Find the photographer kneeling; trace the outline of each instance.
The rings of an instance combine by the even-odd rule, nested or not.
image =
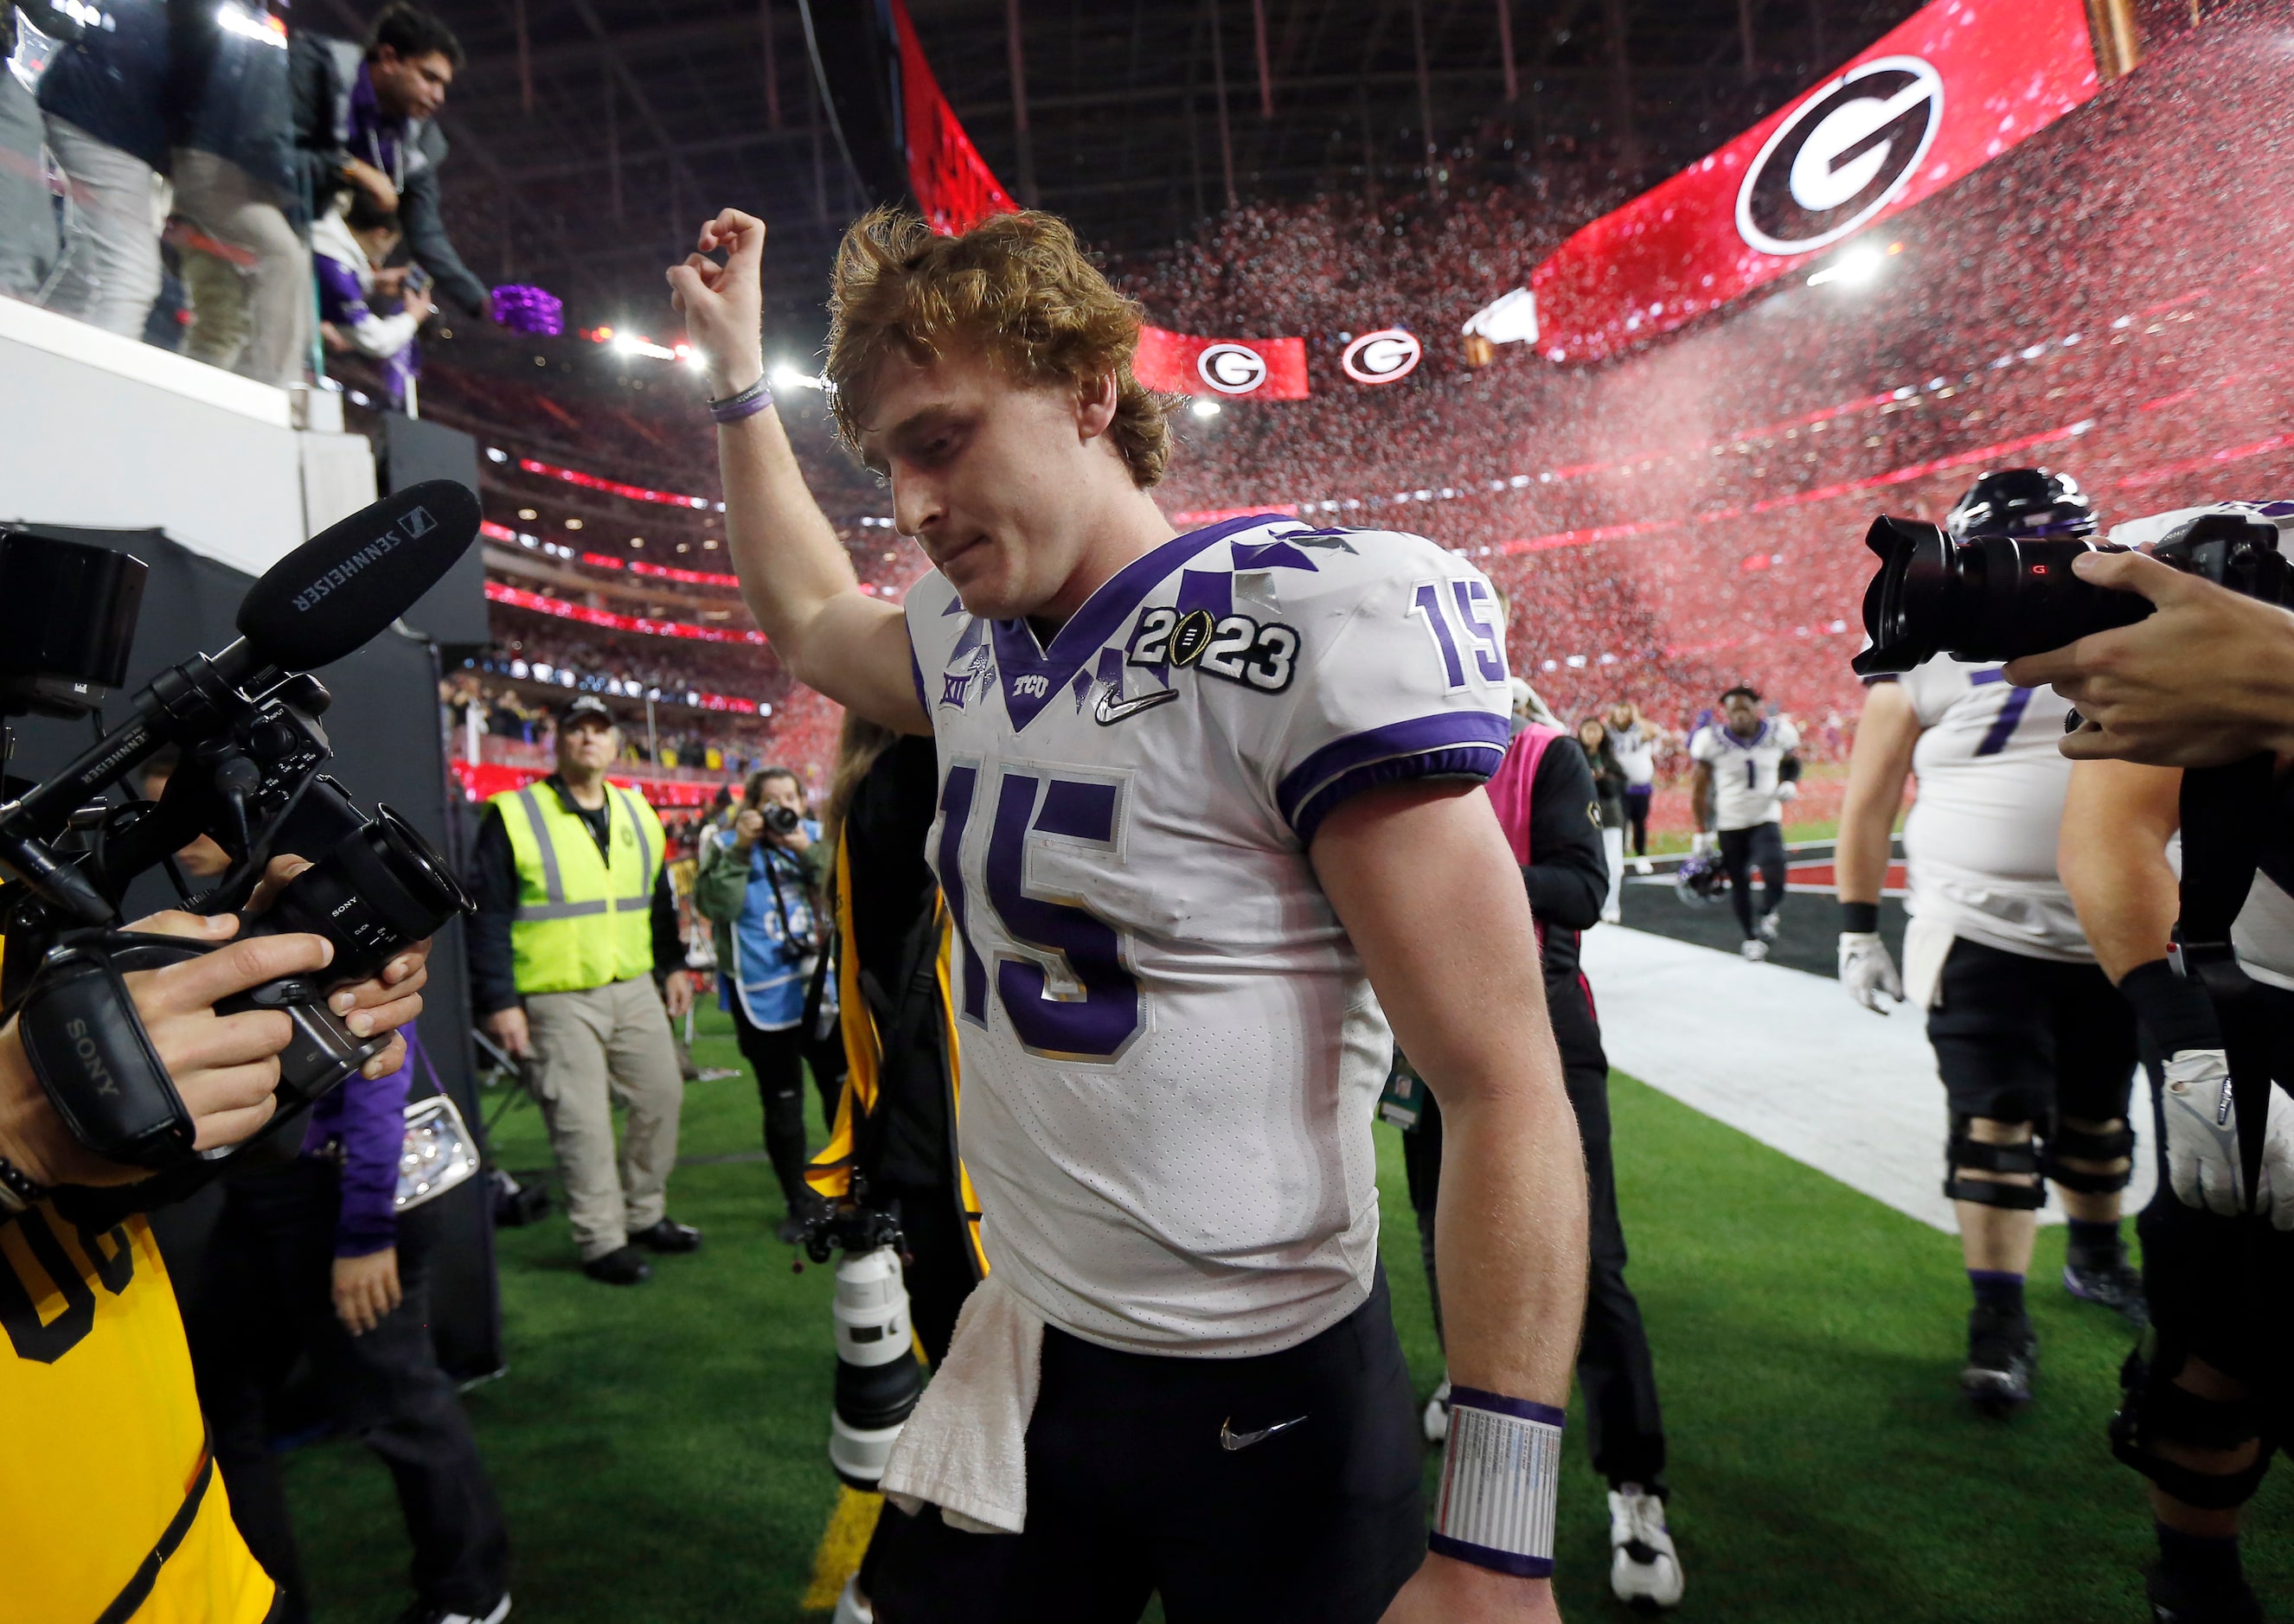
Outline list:
[[[95,1157],[77,1140],[34,1070],[15,1018],[0,1027],[0,1320],[9,1347],[0,1364],[0,1412],[8,1415],[13,1470],[0,1477],[0,1526],[8,1529],[7,1611],[12,1618],[121,1620],[138,1615],[254,1624],[272,1612],[277,1592],[239,1536],[206,1443],[181,1317],[146,1219],[135,1214],[102,1228],[74,1220],[92,1190],[135,1183],[150,1173]],[[202,956],[123,978],[155,1059],[172,1082],[202,1150],[237,1144],[272,1117],[281,1055],[294,1036],[289,1016],[276,1009],[219,1014],[216,1006],[266,982],[324,968],[334,948],[319,935],[287,934],[230,942],[239,920],[168,912],[139,922],[133,929],[220,945]],[[332,993],[328,1004],[360,1035],[396,1031],[419,1014],[429,948],[427,941],[397,955],[376,978]],[[395,1038],[361,1070],[384,1076],[403,1063],[404,1043]],[[282,857],[268,871],[275,886],[305,865]]]

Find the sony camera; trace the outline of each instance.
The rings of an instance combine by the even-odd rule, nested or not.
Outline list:
[[[866,1492],[877,1491],[885,1461],[922,1392],[923,1376],[915,1352],[901,1255],[905,1243],[897,1215],[874,1207],[866,1201],[866,1181],[855,1172],[853,1198],[827,1207],[809,1221],[802,1245],[816,1264],[826,1263],[833,1250],[841,1252],[832,1310],[837,1357],[828,1450],[833,1469],[842,1482]]]
[[[93,1153],[161,1175],[134,1187],[138,1206],[175,1198],[205,1182],[242,1149],[196,1152],[193,1123],[145,1034],[122,978],[212,952],[207,944],[121,930],[122,897],[138,874],[164,867],[191,911],[243,914],[238,938],[310,931],[329,940],[335,954],[323,975],[287,977],[242,993],[220,1009],[280,1009],[294,1026],[281,1064],[274,1130],[387,1047],[387,1035],[359,1037],[325,1003],[331,989],[367,978],[472,905],[443,857],[386,805],[369,815],[323,767],[333,755],[320,720],[330,696],[309,670],[354,652],[436,582],[476,533],[476,498],[451,482],[431,482],[389,497],[312,540],[264,575],[241,604],[235,642],[164,671],[131,697],[132,719],[105,733],[60,773],[36,785],[10,779],[0,811],[0,857],[16,875],[0,889],[0,1005],[17,1017],[26,1053],[61,1118]],[[92,717],[125,675],[147,566],[110,549],[0,528],[0,714]],[[174,855],[203,834],[223,849],[231,865],[210,888],[193,889]],[[158,801],[119,786],[170,746],[180,755]],[[248,913],[273,857],[293,854],[312,864]]]
[[[2151,613],[2152,605],[2140,595],[2095,586],[2076,576],[2070,564],[2082,552],[2129,550],[2121,545],[2080,539],[1987,535],[1954,539],[1935,524],[1883,516],[1868,531],[1866,543],[1882,562],[1864,597],[1862,614],[1869,646],[1851,662],[1859,676],[1907,672],[1940,652],[1967,662],[2002,662],[2063,646],[2092,633],[2131,624]],[[2294,570],[2280,551],[2278,527],[2257,515],[2217,510],[2200,514],[2175,526],[2150,550],[2164,564],[2266,603],[2294,605]]]

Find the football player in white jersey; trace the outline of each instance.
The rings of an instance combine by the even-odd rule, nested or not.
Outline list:
[[[1944,1192],[1955,1201],[1973,1298],[1963,1389],[1980,1409],[2004,1414],[2029,1402],[2038,1350],[2022,1297],[2046,1181],[2055,1184],[2070,1225],[2065,1287],[2142,1322],[2143,1292],[2120,1241],[2120,1195],[2130,1176],[2134,1136],[2126,1119],[2136,1057],[2133,1013],[2102,973],[2057,873],[2057,835],[2071,767],[2057,749],[2067,705],[2051,692],[2012,686],[1998,668],[1935,657],[1901,677],[1874,680],[1856,734],[1837,849],[1841,978],[1852,999],[1881,1013],[1883,993],[1923,1012],[1952,1113]],[[2067,476],[2013,468],[1984,475],[1955,506],[1946,524],[1952,535],[2092,535],[2095,510]],[[1910,773],[1919,791],[1904,828],[1912,916],[1900,980],[1877,931],[1877,911],[1896,812]]]
[[[1759,692],[1741,684],[1720,695],[1721,716],[1695,731],[1688,748],[1693,762],[1691,800],[1698,820],[1700,850],[1717,831],[1718,851],[1730,881],[1730,897],[1743,933],[1741,952],[1747,960],[1762,961],[1778,931],[1778,914],[1786,892],[1787,860],[1780,824],[1780,804],[1795,797],[1801,764],[1797,757],[1798,734],[1790,720],[1762,716]],[[1752,873],[1759,868],[1763,893],[1756,912],[1752,893]]]
[[[1637,873],[1646,876],[1654,871],[1647,857],[1648,816],[1653,798],[1656,753],[1668,745],[1672,738],[1664,727],[1644,717],[1636,702],[1620,700],[1608,708],[1602,723],[1613,751],[1626,777],[1625,808]]]
[[[890,484],[896,524],[934,564],[898,607],[862,592],[768,402],[760,357],[761,222],[727,210],[669,278],[714,383],[731,548],[751,610],[794,676],[890,727],[936,735],[941,782],[930,853],[961,940],[953,973],[965,1076],[963,1149],[980,1195],[989,1271],[886,1467],[884,1483],[944,1537],[930,1593],[875,1596],[881,1620],[1135,1620],[1153,1590],[1175,1620],[1550,1620],[1552,1474],[1587,1271],[1583,1170],[1545,1009],[1530,915],[1510,851],[1480,788],[1509,742],[1507,667],[1490,585],[1468,563],[1420,539],[1259,516],[1177,536],[1147,494],[1168,452],[1163,407],[1130,374],[1140,321],[1049,215],[1003,215],[955,238],[883,210],[848,231],[836,263],[826,373],[841,430]],[[1439,1252],[1446,1278],[1454,1422],[1433,1537],[1425,1534],[1415,1411],[1379,1271],[1371,1114],[1397,1036],[1444,1102],[1448,1129]]]

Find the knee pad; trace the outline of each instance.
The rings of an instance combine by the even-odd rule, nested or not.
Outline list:
[[[2045,1185],[2036,1181],[2040,1170],[2040,1157],[2031,1141],[2011,1145],[1985,1143],[1971,1138],[1968,1131],[1973,1117],[1963,1113],[1954,1113],[1947,1149],[1947,1177],[1943,1189],[1947,1198],[2013,1210],[2030,1211],[2043,1207],[2046,1200]],[[1969,1170],[2007,1175],[2033,1175],[2035,1181],[2028,1185],[1962,1177]]]
[[[2160,1441],[2201,1449],[2233,1449],[2260,1437],[2260,1408],[2251,1398],[2230,1401],[2204,1398],[2174,1383],[2184,1361],[2179,1351],[2162,1352],[2155,1336],[2127,1358],[2120,1371],[2121,1405],[2108,1426],[2112,1454],[2176,1500],[2199,1509],[2238,1508],[2252,1497],[2268,1468],[2270,1450],[2262,1449],[2249,1466],[2226,1474],[2203,1473],[2160,1457],[2152,1446]]]
[[[2046,1133],[2039,1153],[2039,1164],[2046,1179],[2068,1190],[2087,1194],[2111,1194],[2125,1190],[2131,1180],[2135,1136],[2131,1125],[2124,1125],[2113,1131],[2098,1133],[2070,1128],[2058,1121]],[[2115,1173],[2083,1171],[2064,1165],[2065,1158],[2103,1163],[2124,1159],[2128,1165]]]

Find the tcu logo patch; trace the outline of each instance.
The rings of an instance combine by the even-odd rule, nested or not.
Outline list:
[[[1012,686],[1015,694],[1022,697],[1041,698],[1045,696],[1049,690],[1048,678],[1038,675],[1020,676],[1013,679]]]

